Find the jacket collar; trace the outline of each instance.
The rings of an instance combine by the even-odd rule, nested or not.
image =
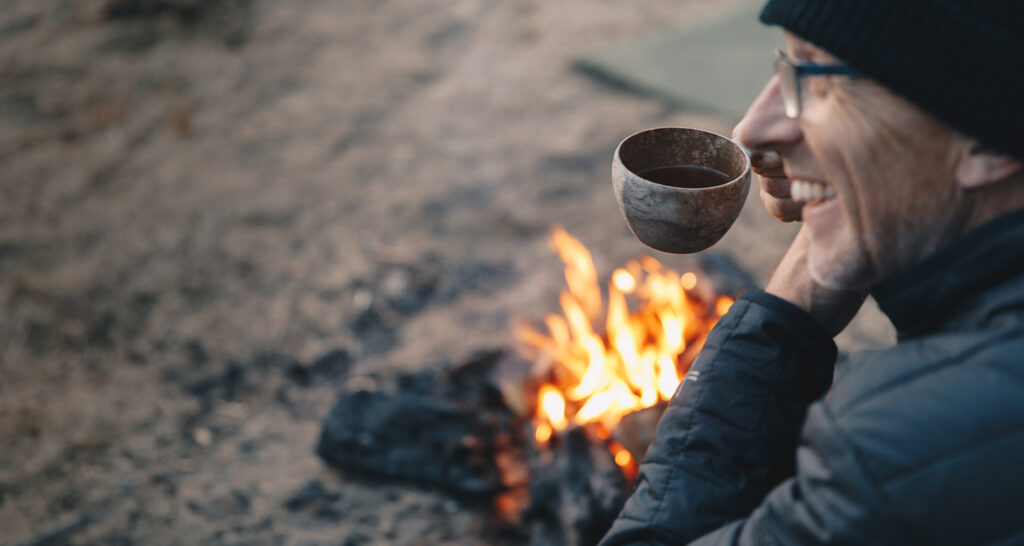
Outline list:
[[[882,310],[896,327],[900,341],[939,329],[961,329],[979,325],[998,308],[1016,307],[1024,308],[1024,208],[999,217],[973,229],[909,268],[895,274],[873,287],[872,294]]]

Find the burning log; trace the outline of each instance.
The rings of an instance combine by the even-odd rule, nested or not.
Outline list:
[[[493,462],[494,443],[488,440],[492,435],[476,417],[475,413],[440,399],[423,396],[363,391],[342,394],[326,420],[316,453],[332,466],[434,485],[461,494],[474,496],[493,495],[502,489],[499,473]]]
[[[644,457],[649,446],[653,441],[657,425],[667,406],[664,402],[651,407],[636,411],[625,416],[611,433],[611,438],[621,444],[629,453],[634,461],[641,461]]]
[[[504,353],[499,350],[477,354],[452,372],[439,378],[429,374],[403,377],[398,391],[392,393],[361,390],[343,393],[325,420],[316,453],[326,462],[337,468],[430,485],[461,495],[476,497],[491,497],[508,487],[499,464],[507,459],[508,452],[522,451],[522,421],[503,405],[499,391],[487,378],[491,369]]]
[[[531,451],[529,465],[531,473],[530,488],[530,504],[523,517],[528,526],[531,546],[588,546],[596,544],[608,529],[628,496],[629,486],[606,443],[595,438],[582,427],[574,427],[566,430],[549,448]]]
[[[325,421],[316,453],[333,467],[380,477],[424,484],[461,496],[479,499],[493,498],[493,513],[505,526],[529,532],[531,545],[587,546],[595,543],[610,525],[628,494],[629,476],[620,468],[622,455],[630,456],[617,441],[602,438],[593,430],[576,426],[552,435],[546,442],[529,444],[526,432],[533,426],[506,407],[499,383],[508,391],[510,378],[523,377],[513,372],[529,366],[505,351],[484,351],[444,375],[428,373],[402,377],[395,392],[360,391],[343,392]],[[520,383],[520,389],[526,389],[529,383]]]

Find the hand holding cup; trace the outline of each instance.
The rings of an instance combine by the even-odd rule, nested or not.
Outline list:
[[[754,151],[750,153],[753,174],[757,176],[760,188],[760,197],[768,212],[777,219],[784,222],[800,221],[804,201],[793,201],[791,191],[791,181],[786,178],[781,159],[778,153],[774,151]]]

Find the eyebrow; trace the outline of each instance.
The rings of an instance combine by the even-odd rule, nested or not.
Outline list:
[[[798,42],[791,47],[788,47],[787,55],[796,60],[807,61],[811,61],[814,57],[816,52],[813,48],[801,42]]]

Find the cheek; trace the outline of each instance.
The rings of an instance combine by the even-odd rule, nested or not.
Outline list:
[[[952,132],[933,121],[914,107],[879,88],[873,88],[864,93],[835,92],[826,97],[817,113],[805,121],[805,137],[825,176],[842,195],[847,220],[875,262],[879,261],[881,252],[895,251],[900,253],[911,250],[903,247],[921,244],[916,230],[945,215],[961,196],[953,178],[954,164],[951,142]]]

